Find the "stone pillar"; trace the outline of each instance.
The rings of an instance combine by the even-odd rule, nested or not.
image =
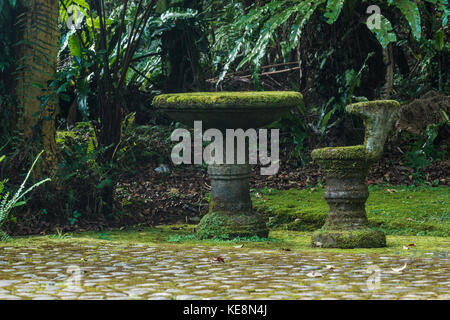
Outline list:
[[[247,164],[242,165],[234,164],[236,165],[223,164],[221,165],[209,165],[208,169],[208,173],[210,177],[212,190],[211,192],[210,211],[252,211],[252,206],[249,190],[249,182],[251,175],[251,166]]]
[[[348,161],[340,160],[334,160],[335,164],[334,167],[338,164],[342,167],[348,164],[344,175],[340,176],[339,172],[329,172],[324,168],[325,174],[327,179],[327,183],[325,189],[324,197],[329,206],[329,211],[325,225],[325,227],[336,229],[357,229],[367,227],[368,223],[365,208],[365,204],[369,194],[368,187],[366,182],[367,174],[367,164],[363,161],[352,160]]]
[[[248,156],[246,153],[246,164],[214,164],[208,165],[208,171],[211,181],[211,196],[209,208],[209,213],[203,217],[198,226],[197,235],[201,238],[214,238],[227,239],[237,237],[250,237],[255,236],[264,237],[268,237],[268,230],[265,219],[259,214],[252,210],[252,205],[250,195],[250,188],[251,166],[248,162]],[[234,155],[236,163],[237,148],[235,143]],[[226,147],[224,142],[224,148],[223,155],[226,160]]]
[[[312,246],[316,247],[343,248],[355,248],[359,247],[363,248],[382,247],[386,246],[386,239],[383,232],[369,229],[365,208],[365,204],[369,194],[367,183],[367,175],[371,163],[367,158],[366,151],[364,146],[355,146],[353,147],[344,147],[317,149],[313,151],[312,156],[327,180],[324,197],[329,206],[329,212],[324,226],[312,235]]]

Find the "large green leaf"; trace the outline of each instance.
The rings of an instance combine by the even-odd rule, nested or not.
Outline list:
[[[375,35],[377,39],[383,48],[385,48],[389,43],[394,42],[397,40],[395,33],[393,31],[392,26],[389,20],[384,17],[385,16],[380,15],[380,28],[369,28]]]
[[[445,42],[445,37],[444,33],[442,29],[440,29],[435,33],[434,42],[434,46],[436,50],[441,51],[443,50]]]
[[[331,24],[335,22],[338,18],[345,2],[345,0],[328,0],[325,14],[324,15],[327,19],[327,23]]]
[[[448,23],[448,18],[450,14],[450,9],[449,5],[448,0],[441,0],[437,1],[438,6],[438,10],[441,11],[442,28],[445,29]]]
[[[83,119],[87,119],[89,115],[88,102],[88,98],[90,91],[89,82],[87,77],[77,80],[76,86],[77,90],[77,95],[78,109],[81,113],[83,117]]]
[[[61,22],[65,24],[69,16],[68,11],[67,13],[66,9],[70,11],[71,9],[70,15],[74,14],[73,10],[75,9],[71,6],[76,6],[79,11],[85,16],[89,16],[86,10],[90,10],[89,5],[85,0],[60,0],[59,13],[59,18]]]
[[[408,0],[389,0],[389,5],[395,5],[402,12],[411,28],[413,35],[416,39],[421,39],[421,22],[420,13],[418,8],[415,2]]]
[[[87,25],[91,28],[100,29],[100,17],[96,17],[96,18],[92,20],[93,19],[86,19],[86,21]],[[111,25],[114,21],[114,20],[107,18],[103,18],[103,22],[105,26],[107,26]]]
[[[69,40],[68,43],[70,51],[72,55],[73,56],[80,57],[82,52],[82,45],[79,38],[77,34],[73,34],[69,36]]]

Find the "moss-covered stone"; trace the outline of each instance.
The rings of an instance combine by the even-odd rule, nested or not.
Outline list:
[[[386,246],[386,236],[382,231],[366,229],[350,230],[330,230],[325,228],[313,233],[311,240],[311,244],[313,247],[330,248],[352,249],[355,248],[380,248]]]
[[[313,150],[311,154],[313,160],[326,159],[335,159],[340,160],[340,159],[344,160],[349,159],[365,159],[367,155],[365,147],[362,145],[356,145],[358,146],[338,147],[330,147],[318,149]]]
[[[200,239],[207,239],[211,238],[224,239],[229,239],[237,237],[250,237],[257,236],[261,238],[267,238],[269,232],[264,219],[261,215],[253,211],[241,212],[218,211],[214,211],[207,214],[201,219],[196,232],[196,236]]]
[[[364,146],[358,145],[359,146],[341,147],[336,147],[317,149],[313,150],[312,155],[313,160],[319,165],[322,174],[329,178],[339,178],[344,179],[350,177],[361,177],[364,179],[367,175],[370,166],[370,162],[367,158],[367,154]]]
[[[399,105],[397,101],[387,100],[356,103],[346,107],[347,112],[358,115],[363,119],[365,126],[365,138],[364,145],[348,147],[325,148],[312,151],[312,157],[319,166],[321,171],[327,177],[327,184],[324,197],[330,207],[324,228],[312,236],[312,242],[313,246],[344,248],[367,247],[381,247],[386,245],[385,234],[380,231],[374,231],[367,229],[369,223],[366,216],[365,203],[369,195],[366,181],[369,168],[373,161],[379,159],[381,156],[386,138],[393,125]]]
[[[153,101],[153,105],[159,108],[165,109],[204,108],[271,108],[278,107],[283,108],[290,107],[294,107],[302,104],[303,97],[299,92],[287,91],[266,91],[256,92],[250,91],[248,92],[203,92],[187,93],[165,94],[155,97]]]
[[[155,97],[153,103],[155,107],[160,108],[176,121],[204,130],[211,128],[219,129],[224,133],[228,129],[240,129],[259,128],[267,125],[277,120],[292,108],[301,104],[303,97],[299,92],[274,92],[206,92],[167,94]],[[251,175],[251,166],[247,164],[233,164],[209,165],[208,172],[211,178],[211,193],[210,212],[200,221],[197,236],[201,238],[208,238],[212,237],[222,239],[238,237],[267,237],[268,229],[263,217],[252,211],[251,201],[249,191],[249,179]],[[197,127],[197,121],[201,121],[201,128]],[[245,160],[249,158],[247,153]]]
[[[166,113],[174,120],[193,128],[196,121],[202,121],[202,130],[213,128],[221,130],[230,129],[239,129],[260,128],[276,121],[291,109],[302,104],[303,98],[301,94],[297,92],[287,91],[272,91],[268,92],[202,92],[188,93],[166,94],[155,97],[152,104]],[[258,112],[261,110],[265,112]]]
[[[325,247],[347,248],[358,247],[379,247],[383,243],[379,241],[379,232],[374,233],[367,230],[368,222],[365,209],[365,203],[369,195],[366,180],[370,163],[368,159],[365,146],[359,146],[328,148],[313,150],[313,158],[319,166],[321,171],[327,178],[327,183],[324,197],[329,206],[329,210],[323,231],[331,229],[332,233],[325,232],[313,235],[312,240],[313,246],[316,242]],[[383,232],[384,244],[385,246],[385,238]]]
[[[372,101],[367,101],[355,103],[351,104],[346,107],[346,111],[353,114],[358,115],[365,114],[369,112],[374,113],[378,112],[381,109],[386,109],[384,108],[393,109],[398,109],[400,106],[399,102],[394,100],[376,100]]]
[[[362,102],[349,105],[346,107],[346,111],[362,118],[365,126],[365,138],[364,145],[368,154],[368,157],[375,160],[380,158],[382,153],[385,142],[389,133],[392,128],[400,107],[400,105],[397,101],[391,100],[377,100],[379,101]]]

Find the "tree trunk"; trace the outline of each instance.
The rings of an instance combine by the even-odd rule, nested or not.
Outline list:
[[[49,94],[48,87],[48,82],[54,78],[56,67],[58,44],[58,0],[29,0],[27,9],[20,24],[22,28],[22,40],[16,52],[19,73],[16,77],[16,88],[15,92],[18,102],[21,119],[17,125],[25,145],[32,146],[32,152],[35,153],[43,149],[45,150],[38,170],[39,174],[53,174],[59,159],[59,155],[55,139],[56,130],[55,123],[57,100],[55,94],[46,104],[38,98]]]
[[[387,47],[383,49],[383,61],[385,65],[386,69],[385,82],[384,86],[383,86],[381,95],[383,99],[389,99],[391,96],[393,91],[394,69],[394,60],[392,43],[390,43]]]

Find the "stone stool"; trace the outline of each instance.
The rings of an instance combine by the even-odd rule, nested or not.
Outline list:
[[[367,176],[371,165],[381,157],[384,145],[389,132],[392,128],[400,105],[397,101],[387,100],[385,101],[378,101],[355,103],[346,107],[346,111],[359,116],[363,119],[365,127],[365,138],[364,145],[345,147],[333,147],[312,150],[312,159],[319,165],[321,171],[325,176],[327,180],[324,197],[329,206],[329,212],[324,226],[312,235],[312,246],[328,248],[369,248],[382,247],[386,246],[386,238],[384,232],[368,228],[368,221],[365,209],[365,204],[369,194],[367,183]]]

